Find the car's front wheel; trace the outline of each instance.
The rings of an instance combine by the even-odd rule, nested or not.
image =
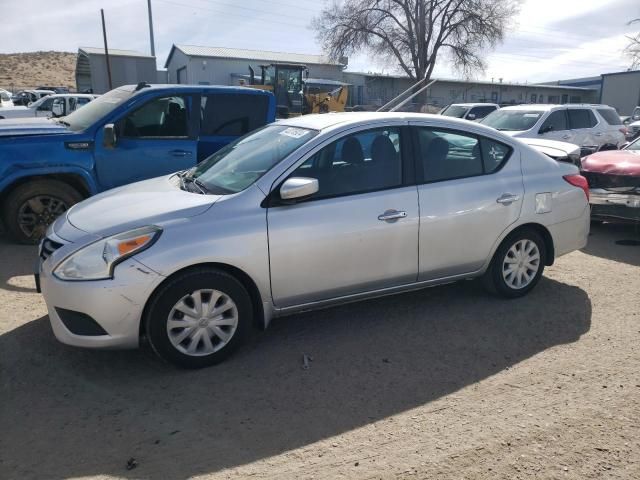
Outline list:
[[[496,252],[488,269],[484,276],[484,283],[488,290],[508,298],[516,298],[526,294],[535,287],[543,274],[546,258],[546,249],[543,239],[534,229],[524,229],[509,236],[504,240]]]
[[[145,322],[147,337],[152,348],[164,360],[184,368],[201,368],[218,363],[226,358],[242,343],[250,328],[253,312],[251,298],[242,284],[234,277],[220,270],[205,268],[198,268],[181,273],[171,279],[153,295],[146,313]]]

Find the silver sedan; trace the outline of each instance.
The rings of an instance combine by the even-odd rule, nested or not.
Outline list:
[[[586,245],[589,228],[588,185],[574,165],[556,162],[515,139],[479,124],[438,116],[414,114],[348,113],[303,116],[269,125],[234,142],[190,170],[108,191],[74,206],[52,225],[41,245],[37,276],[56,338],[69,345],[96,348],[136,348],[144,336],[158,356],[183,367],[196,368],[218,363],[236,349],[252,327],[265,328],[274,317],[320,307],[478,277],[491,293],[512,298],[528,294],[554,259]]]

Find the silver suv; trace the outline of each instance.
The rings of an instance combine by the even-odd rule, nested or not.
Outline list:
[[[233,143],[189,170],[111,190],[75,205],[50,227],[40,249],[38,276],[55,336],[64,343],[90,348],[137,347],[142,336],[162,358],[185,367],[202,367],[222,360],[240,344],[252,326],[266,327],[273,317],[344,302],[479,277],[490,291],[512,299],[529,293],[555,258],[585,246],[589,229],[588,184],[574,165],[558,162],[497,131],[472,122],[433,115],[373,113],[344,113],[305,116],[273,123]]]
[[[490,114],[482,120],[483,124],[497,129],[508,135],[515,137],[539,138],[572,143],[581,147],[583,155],[589,154],[599,150],[616,149],[624,143],[626,129],[616,111],[611,107],[604,105],[578,104],[561,105],[531,104],[505,107]]]

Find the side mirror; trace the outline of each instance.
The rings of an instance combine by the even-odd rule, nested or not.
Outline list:
[[[117,142],[115,124],[106,124],[103,128],[103,147],[110,149],[115,148]]]
[[[52,107],[52,113],[54,117],[59,117],[64,116],[64,105],[61,103],[54,103]]]
[[[310,196],[318,192],[319,188],[318,180],[314,178],[302,177],[292,177],[285,181],[280,188],[280,195],[281,199],[286,201],[295,200],[299,200]]]
[[[539,131],[539,134],[542,134],[547,133],[553,131],[553,126],[551,125],[550,125],[542,127]]]
[[[472,113],[471,113],[467,115],[466,119],[469,120],[474,120],[476,119],[476,115]]]

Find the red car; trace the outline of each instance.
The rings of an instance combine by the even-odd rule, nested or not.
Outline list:
[[[592,218],[599,220],[623,220],[640,221],[640,137],[620,150],[603,151],[582,158],[582,175],[587,178],[590,189],[590,203],[592,207]]]

